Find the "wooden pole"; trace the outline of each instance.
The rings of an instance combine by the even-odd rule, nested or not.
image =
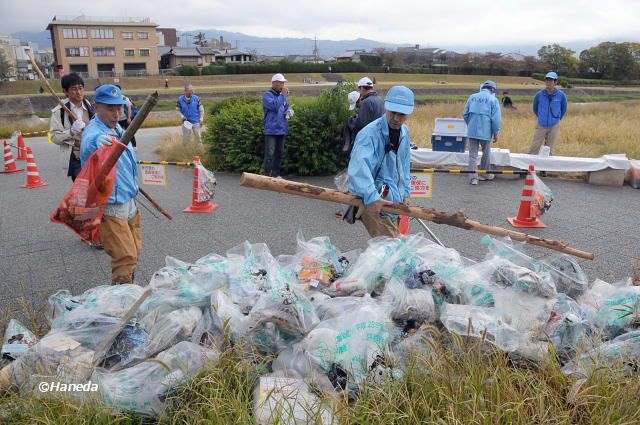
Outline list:
[[[574,248],[561,241],[529,235],[524,233],[484,224],[467,218],[462,212],[448,213],[429,208],[399,204],[382,207],[384,212],[413,217],[438,223],[497,236],[508,236],[514,240],[523,242],[590,260],[594,260],[594,254]],[[335,190],[307,184],[248,173],[243,173],[240,180],[242,186],[283,193],[331,202],[356,206],[361,204],[361,199],[353,195]]]
[[[67,113],[71,119],[71,123],[72,122],[76,121],[77,117],[75,115],[70,109],[65,106],[63,101],[59,98],[38,66],[35,60],[31,51],[29,49],[28,54],[29,58],[40,79],[53,97],[57,100],[60,105]]]

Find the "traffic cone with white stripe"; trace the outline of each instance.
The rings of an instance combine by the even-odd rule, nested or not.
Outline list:
[[[10,146],[4,140],[4,152],[3,156],[4,164],[4,170],[0,172],[1,173],[14,173],[23,171],[23,169],[18,169],[12,154]]]
[[[525,184],[521,196],[521,200],[517,215],[518,216],[507,218],[513,227],[520,228],[543,228],[547,227],[538,217],[534,208],[534,199],[535,195],[534,188],[534,181],[535,169],[533,164],[529,164],[529,171],[525,180]]]
[[[27,153],[27,176],[25,184],[20,187],[31,189],[48,185],[40,176],[31,147],[26,147]]]
[[[188,213],[213,213],[218,207],[218,205],[208,200],[204,202],[200,201],[201,197],[200,194],[202,190],[200,185],[199,174],[199,168],[198,166],[200,159],[197,155],[193,158],[194,166],[194,174],[193,181],[192,198],[191,205],[182,211]]]
[[[17,160],[23,161],[27,161],[27,151],[23,136],[21,130],[18,130],[17,138],[17,142],[18,150]]]

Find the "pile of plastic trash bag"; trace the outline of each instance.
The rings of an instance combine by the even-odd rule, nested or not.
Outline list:
[[[91,383],[105,403],[118,409],[157,417],[162,412],[168,395],[218,357],[230,345],[274,359],[255,390],[256,419],[267,424],[275,409],[286,424],[304,422],[309,405],[318,409],[320,423],[333,423],[331,412],[320,395],[345,394],[354,399],[365,385],[401,378],[412,355],[435,355],[429,343],[433,329],[440,329],[444,336],[456,334],[464,338],[476,338],[515,359],[537,362],[555,358],[569,375],[588,376],[597,365],[619,365],[633,374],[640,354],[640,287],[632,286],[630,280],[613,285],[599,280],[590,282],[578,263],[563,254],[536,261],[508,241],[482,237],[487,256],[479,262],[464,258],[455,249],[441,247],[419,234],[398,238],[372,238],[364,251],[341,252],[326,236],[306,240],[299,234],[296,254],[273,257],[266,244],[245,243],[228,251],[225,256],[210,254],[190,264],[167,256],[166,266],[156,272],[148,285],[97,286],[77,296],[63,290],[49,296],[49,332],[40,340],[16,321],[11,320],[3,341],[2,354],[10,363],[0,371],[0,389],[12,388],[22,392],[36,391],[42,380],[74,384]]]

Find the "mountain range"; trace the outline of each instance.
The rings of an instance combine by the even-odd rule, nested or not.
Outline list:
[[[312,55],[316,41],[311,38],[274,38],[254,36],[236,32],[232,32],[214,29],[201,29],[189,31],[179,31],[180,40],[179,47],[193,46],[194,35],[200,32],[204,33],[207,39],[223,37],[225,41],[230,42],[232,46],[247,50],[254,50],[263,55]],[[400,44],[388,43],[362,38],[351,40],[317,40],[318,52],[321,57],[331,57],[347,50],[360,49],[371,50],[377,48],[385,48],[394,49],[398,47],[410,46],[414,44]],[[434,46],[430,45],[427,47],[438,47],[463,53],[472,51],[477,52],[486,52],[519,53],[525,55],[536,55],[539,48],[543,45],[553,43],[553,41],[542,41],[538,44],[527,44],[481,45],[477,46],[459,45],[444,45]],[[11,34],[12,37],[25,41],[36,42],[41,48],[51,47],[49,31],[22,31]],[[559,44],[578,52],[604,41],[627,41],[625,40],[587,40]]]

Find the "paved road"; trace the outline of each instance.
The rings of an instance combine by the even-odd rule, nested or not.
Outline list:
[[[222,253],[244,241],[267,242],[274,254],[294,253],[296,234],[300,229],[307,238],[326,234],[343,250],[366,246],[366,238],[361,224],[349,225],[336,219],[334,214],[340,207],[326,203],[240,187],[238,174],[217,173],[218,187],[215,199],[221,207],[212,215],[187,215],[180,211],[189,205],[192,179],[192,170],[173,167],[168,169],[169,185],[165,188],[147,188],[160,203],[175,215],[173,221],[155,218],[143,210],[144,247],[136,280],[140,284],[146,284],[154,271],[162,267],[167,254],[190,262],[211,252]],[[64,168],[66,161],[55,147],[41,138],[26,140],[33,147],[41,175],[50,184],[43,188],[31,190],[19,188],[25,178],[24,174],[0,175],[0,320],[18,313],[16,297],[24,297],[35,305],[38,312],[42,312],[48,295],[65,288],[77,294],[90,287],[109,283],[109,257],[82,244],[65,226],[50,223],[48,217],[70,184]],[[630,275],[632,258],[640,256],[640,233],[638,229],[638,210],[640,206],[640,191],[629,188],[595,187],[583,183],[548,179],[547,183],[557,196],[553,206],[543,219],[550,226],[543,230],[531,230],[533,234],[558,238],[597,254],[596,262],[581,261],[590,277],[613,281]],[[494,225],[507,226],[505,218],[515,213],[522,185],[522,180],[499,180],[475,187],[467,185],[465,176],[436,175],[434,185],[434,198],[422,204],[449,211],[464,210],[469,217]],[[459,250],[470,258],[480,258],[485,254],[479,244],[480,234],[434,224],[430,227],[444,243]],[[146,129],[137,135],[140,159],[153,160],[153,144],[174,129]],[[332,179],[327,177],[301,179],[314,184],[331,185]],[[542,249],[527,249],[536,256],[545,255]],[[419,227],[414,224],[411,231],[420,231]]]

